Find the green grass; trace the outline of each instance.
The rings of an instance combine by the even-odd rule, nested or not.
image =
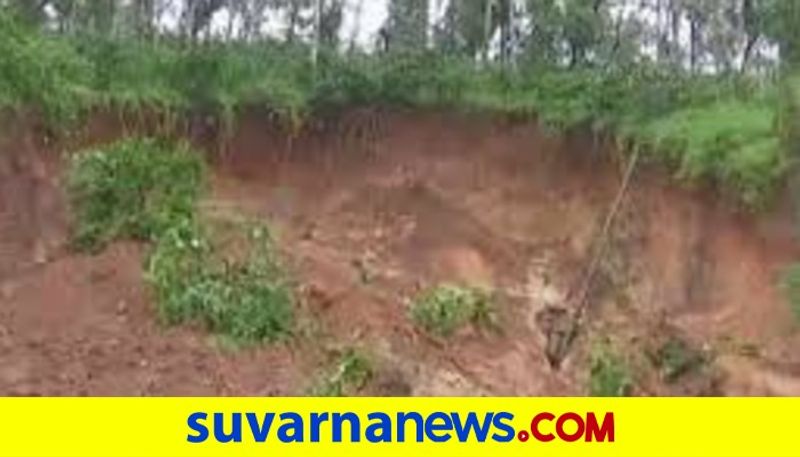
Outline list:
[[[268,231],[262,226],[245,224],[234,227],[239,246],[233,258],[222,253],[231,253],[232,246],[221,242],[209,229],[188,221],[167,231],[157,242],[147,264],[146,277],[154,291],[161,317],[168,324],[199,323],[210,331],[226,338],[237,345],[279,341],[291,335],[293,324],[293,295],[276,257],[274,245]]]
[[[362,354],[357,351],[352,349],[348,349],[341,354],[334,370],[325,376],[319,384],[311,390],[310,396],[319,397],[334,397],[351,396],[357,394],[369,382],[373,375],[373,369],[371,361]]]
[[[526,66],[506,70],[491,66],[479,67],[467,59],[426,52],[380,55],[322,52],[317,68],[311,66],[308,48],[269,41],[250,43],[205,42],[189,46],[170,36],[151,42],[97,36],[58,38],[24,27],[0,12],[0,108],[39,109],[54,123],[75,118],[82,111],[97,107],[126,110],[153,107],[175,113],[197,112],[219,116],[229,127],[244,108],[260,107],[272,111],[295,128],[317,113],[355,105],[371,105],[471,110],[535,117],[556,132],[581,128],[608,131],[646,148],[654,158],[674,166],[681,180],[713,180],[737,201],[750,208],[764,207],[787,173],[787,152],[798,140],[782,135],[782,126],[787,126],[775,80],[742,77],[692,75],[647,64],[605,69]]]
[[[590,395],[594,397],[621,397],[630,395],[633,388],[633,378],[630,367],[622,357],[614,352],[607,345],[603,345],[595,348],[591,356],[589,390]]]
[[[31,109],[39,110],[49,122],[55,125],[63,124],[76,119],[89,100],[91,67],[88,61],[67,41],[50,37],[31,31],[0,11],[0,84],[0,109],[26,110]]]
[[[769,202],[787,166],[787,161],[779,137],[776,133],[776,112],[767,102],[753,101],[741,101],[733,99],[708,105],[681,109],[667,116],[653,120],[636,133],[639,140],[652,147],[653,153],[666,155],[667,161],[677,164],[679,178],[692,181],[712,180],[723,185],[749,207],[759,207]]]
[[[259,224],[217,222],[197,214],[196,204],[202,190],[205,168],[199,154],[191,151],[185,146],[145,139],[130,139],[76,155],[69,174],[69,188],[76,220],[75,244],[78,248],[96,252],[115,240],[130,239],[152,242],[152,249],[146,268],[146,278],[152,287],[160,315],[165,323],[172,325],[195,322],[237,344],[247,344],[277,341],[290,335],[293,324],[293,295],[278,260],[273,240],[268,230]]]
[[[706,367],[709,362],[703,353],[691,347],[686,341],[673,337],[664,343],[651,357],[655,365],[659,370],[662,378],[669,383],[675,383],[685,376],[694,373],[700,372]]]
[[[412,304],[410,312],[412,320],[420,327],[434,336],[446,338],[450,336],[458,330],[468,324],[491,325],[493,321],[492,316],[493,308],[492,295],[480,289],[449,285],[440,285],[420,295]]]
[[[71,165],[68,187],[76,224],[73,240],[75,246],[82,250],[95,251],[102,249],[108,242],[120,239],[153,241],[179,221],[193,218],[195,203],[202,189],[204,166],[199,154],[191,152],[184,144],[178,146],[149,139],[125,140],[75,155]]]

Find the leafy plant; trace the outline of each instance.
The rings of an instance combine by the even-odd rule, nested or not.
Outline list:
[[[67,41],[48,37],[23,25],[0,10],[0,58],[0,108],[27,109],[40,109],[48,120],[57,124],[74,120],[88,101],[90,65]]]
[[[189,45],[178,38],[164,35],[157,40],[137,40],[121,35],[89,33],[58,38],[24,25],[0,11],[0,108],[40,109],[51,122],[61,123],[74,118],[82,110],[99,106],[130,110],[154,108],[171,113],[197,112],[219,118],[228,131],[243,108],[264,108],[298,128],[306,118],[320,111],[358,105],[382,105],[400,107],[438,107],[495,112],[536,118],[556,132],[582,128],[610,132],[650,152],[652,158],[674,166],[680,179],[688,181],[711,180],[748,208],[758,209],[767,203],[785,176],[790,162],[786,152],[797,142],[783,134],[792,121],[779,105],[787,101],[777,95],[778,84],[772,77],[723,74],[709,75],[686,72],[674,67],[633,60],[607,66],[580,65],[568,68],[546,59],[504,68],[489,65],[475,66],[474,55],[409,49],[369,55],[322,50],[315,67],[306,57],[309,49],[301,44],[208,40]]]
[[[488,325],[492,323],[492,311],[493,306],[491,294],[476,288],[468,288],[452,285],[440,285],[424,293],[413,302],[411,309],[411,316],[415,323],[431,334],[441,337],[451,336],[455,331],[467,324],[472,323],[482,325]]]
[[[221,253],[228,252],[232,247],[224,244],[208,230],[186,218],[183,223],[174,226],[160,237],[148,262],[146,276],[155,291],[160,314],[166,323],[173,325],[189,322],[198,322],[213,332],[231,339],[235,343],[247,344],[278,341],[291,333],[293,322],[293,296],[276,258],[273,242],[268,230],[259,225],[238,226],[241,247],[234,257],[224,258]]]
[[[688,374],[702,370],[708,361],[703,353],[694,349],[685,341],[681,339],[673,337],[666,341],[652,356],[652,360],[659,369],[663,379],[670,383],[676,382],[681,378]]]
[[[651,122],[640,131],[639,135],[642,140],[653,145],[655,152],[667,153],[668,160],[678,163],[680,177],[687,180],[710,179],[717,181],[737,195],[743,203],[750,207],[759,207],[769,200],[786,167],[786,159],[775,126],[775,112],[767,103],[745,102],[733,100],[705,106],[688,107]]]
[[[110,242],[119,239],[130,239],[153,241],[179,221],[191,220],[195,210],[194,206],[202,187],[204,167],[201,158],[183,145],[175,146],[150,139],[134,139],[122,141],[97,149],[78,154],[73,157],[68,186],[77,225],[74,235],[74,245],[82,250],[97,251]]]
[[[596,397],[620,397],[630,395],[633,388],[633,378],[629,367],[622,357],[616,354],[606,345],[595,348],[591,357],[590,374],[590,383],[589,387],[590,395]]]
[[[352,395],[356,393],[364,387],[373,376],[373,370],[372,365],[368,358],[353,349],[347,349],[340,357],[335,370],[323,379],[320,385],[311,390],[311,396],[324,397],[338,397]]]
[[[154,246],[147,265],[146,277],[154,289],[160,315],[167,324],[198,322],[213,332],[225,336],[238,343],[253,343],[278,340],[290,334],[293,320],[293,296],[278,262],[270,232],[261,225],[247,224],[223,227],[197,215],[196,202],[202,188],[204,168],[201,158],[184,146],[175,146],[153,140],[131,139],[75,156],[69,186],[77,221],[75,243],[79,248],[96,250],[117,239],[129,238],[153,242]]]

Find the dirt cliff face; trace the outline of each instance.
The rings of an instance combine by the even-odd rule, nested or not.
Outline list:
[[[175,395],[257,395],[306,393],[337,348],[354,346],[366,349],[375,361],[377,374],[364,393],[379,395],[579,395],[587,393],[590,354],[601,341],[614,347],[630,362],[636,382],[634,394],[682,394],[800,395],[800,339],[791,312],[777,286],[781,270],[800,256],[788,212],[780,207],[758,216],[738,213],[707,189],[684,190],[650,165],[639,168],[627,193],[590,292],[586,317],[559,370],[552,369],[545,354],[548,332],[542,316],[569,315],[607,214],[620,187],[624,165],[608,144],[591,136],[549,136],[532,123],[454,114],[352,110],[289,135],[267,115],[246,113],[225,143],[190,130],[213,164],[212,188],[202,206],[204,211],[233,211],[266,220],[275,227],[285,262],[297,281],[301,316],[297,335],[289,344],[230,352],[200,330],[161,328],[140,274],[146,247],[121,243],[94,257],[70,254],[68,209],[65,203],[63,151],[120,137],[124,129],[115,118],[97,116],[71,141],[48,145],[25,121],[5,130],[0,157],[0,394]],[[408,319],[408,300],[420,291],[442,281],[491,287],[497,293],[497,330],[464,330],[444,343],[423,335]],[[674,340],[703,355],[703,370],[668,380],[658,359],[665,344]]]

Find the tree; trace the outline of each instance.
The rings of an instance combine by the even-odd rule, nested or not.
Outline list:
[[[524,46],[528,59],[537,63],[557,63],[559,55],[560,32],[562,17],[562,12],[555,0],[528,0],[527,9],[530,25],[525,40]]]
[[[388,7],[389,14],[386,23],[382,32],[385,38],[385,47],[389,50],[417,50],[426,48],[428,41],[429,15],[429,5],[427,0],[390,0]]]
[[[199,38],[200,33],[207,30],[215,13],[225,6],[225,0],[184,0],[184,7],[181,19],[181,28],[184,35],[195,41]],[[249,33],[252,28],[247,20],[252,17],[246,14],[244,29]],[[241,0],[240,5],[249,6],[249,2]],[[259,1],[255,3],[263,3],[264,0]]]
[[[434,45],[439,49],[445,52],[463,54],[475,58],[480,54],[485,55],[488,50],[489,38],[493,30],[492,11],[492,0],[473,0],[471,1],[450,1],[445,11],[443,19],[436,26],[434,32]]]
[[[156,0],[141,0],[133,3],[135,10],[134,19],[135,17],[135,27],[139,34],[147,38],[152,38],[155,29],[156,11]]]
[[[285,22],[285,29],[284,38],[287,43],[295,43],[299,35],[299,31],[309,26],[310,22],[302,14],[311,10],[316,0],[277,0],[275,6],[284,10]]]
[[[800,62],[800,26],[800,3],[788,0],[761,0],[757,5],[757,10],[763,19],[763,27],[770,38],[778,44],[781,62],[786,65],[797,66]]]
[[[13,14],[30,25],[38,26],[44,23],[46,19],[45,9],[49,3],[49,0],[8,0],[4,6],[12,11]]]
[[[591,49],[601,44],[603,40],[603,32],[609,24],[606,10],[607,4],[604,0],[564,0],[563,5],[563,11],[562,34],[569,50],[568,60],[571,67],[586,63],[587,57]]]
[[[324,0],[321,5],[320,18],[318,25],[319,29],[319,37],[320,45],[327,48],[336,48],[339,42],[339,35],[343,20],[343,16],[344,0]]]

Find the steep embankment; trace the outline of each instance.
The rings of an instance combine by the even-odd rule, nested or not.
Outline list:
[[[463,394],[530,395],[584,394],[599,352],[612,352],[627,366],[637,394],[800,394],[800,344],[790,310],[777,287],[780,270],[800,255],[787,212],[780,208],[760,216],[737,214],[707,190],[680,190],[658,171],[641,169],[634,177],[590,296],[586,323],[560,370],[552,370],[546,359],[547,336],[571,307],[603,222],[619,188],[623,166],[609,159],[611,148],[589,137],[550,138],[531,123],[434,113],[355,110],[290,137],[258,112],[243,116],[225,149],[214,156],[212,189],[202,208],[206,211],[242,213],[267,219],[276,228],[288,268],[297,280],[302,316],[291,344],[230,353],[200,331],[160,328],[141,278],[142,247],[122,243],[95,257],[73,255],[66,248],[69,227],[62,183],[64,165],[57,151],[120,137],[122,130],[116,120],[98,115],[72,145],[46,145],[28,124],[8,129],[0,149],[0,301],[0,392],[13,394],[296,394],[308,391],[341,348],[361,347],[374,359],[376,375],[365,393],[436,395]],[[439,282],[457,282],[491,287],[498,292],[498,331],[465,330],[446,342],[431,339],[417,330],[408,318],[407,301],[421,289]],[[192,129],[191,135],[200,146],[216,145],[209,127]]]

